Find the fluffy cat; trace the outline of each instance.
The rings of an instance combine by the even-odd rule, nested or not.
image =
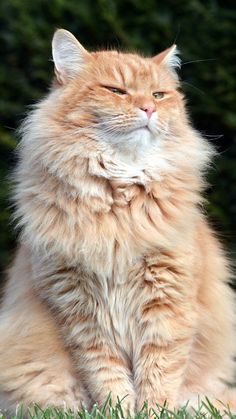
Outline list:
[[[152,58],[114,51],[87,52],[69,32],[59,29],[52,38],[56,80],[48,96],[37,105],[23,126],[18,166],[15,175],[16,182],[15,199],[21,232],[18,253],[10,270],[0,315],[0,382],[2,407],[14,410],[16,403],[64,406],[75,408],[94,402],[102,404],[110,392],[114,400],[123,398],[123,408],[132,412],[139,410],[147,399],[150,408],[167,400],[170,406],[176,406],[199,395],[221,398],[226,401],[226,383],[233,379],[235,346],[233,294],[228,284],[229,274],[226,258],[202,211],[203,175],[212,155],[212,148],[192,127],[187,117],[183,95],[178,89],[179,85],[176,69],[180,64],[175,45]]]

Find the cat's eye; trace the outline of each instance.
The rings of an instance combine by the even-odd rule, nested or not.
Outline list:
[[[165,93],[163,92],[155,92],[151,95],[153,95],[155,99],[162,99],[165,95]]]
[[[121,95],[124,95],[128,93],[124,90],[119,88],[107,86],[104,86],[105,88],[109,90],[113,93]]]

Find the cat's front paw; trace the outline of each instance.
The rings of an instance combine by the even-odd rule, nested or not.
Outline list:
[[[134,417],[135,413],[135,407],[136,403],[134,394],[128,394],[124,396],[111,397],[113,396],[111,395],[110,394],[112,408],[115,408],[122,412],[122,417],[126,418],[130,417]],[[106,409],[106,416],[110,417],[110,403],[108,403]],[[99,403],[99,408],[100,406],[101,410],[106,402],[102,403]]]
[[[165,406],[167,409],[174,410],[175,406],[175,402],[163,396],[159,397],[156,395],[150,396],[152,395],[143,395],[142,397],[138,397],[137,402],[137,412],[140,412],[143,408],[145,404],[147,404],[148,410],[150,413],[150,417],[155,411],[155,413],[159,413],[160,407],[161,407]]]
[[[121,408],[125,418],[130,417],[128,416],[134,417],[135,413],[135,398],[132,396],[129,395],[122,399],[121,400]]]

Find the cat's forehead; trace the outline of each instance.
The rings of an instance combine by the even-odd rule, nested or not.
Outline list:
[[[136,88],[157,86],[163,83],[175,85],[175,81],[165,69],[158,65],[150,58],[145,58],[136,54],[122,53],[115,51],[104,51],[93,54],[96,62],[96,73],[98,78],[104,83],[110,83],[114,82],[121,86],[136,86]]]

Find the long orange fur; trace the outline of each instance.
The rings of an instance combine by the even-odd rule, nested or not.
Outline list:
[[[211,147],[192,127],[187,117],[183,95],[178,91],[179,83],[175,70],[179,63],[175,46],[152,58],[110,51],[88,53],[69,32],[58,30],[53,41],[53,52],[57,79],[49,95],[39,103],[23,125],[18,165],[15,175],[17,185],[15,191],[16,213],[21,229],[18,252],[10,272],[0,314],[0,374],[1,406],[11,411],[19,403],[75,407],[94,402],[102,404],[111,391],[113,399],[124,397],[123,408],[132,412],[141,408],[145,400],[152,407],[167,400],[169,406],[178,406],[190,398],[192,402],[203,395],[228,401],[226,383],[233,379],[235,346],[233,294],[228,284],[229,274],[226,258],[202,211],[203,176],[213,153]],[[152,95],[161,91],[160,98]]]

